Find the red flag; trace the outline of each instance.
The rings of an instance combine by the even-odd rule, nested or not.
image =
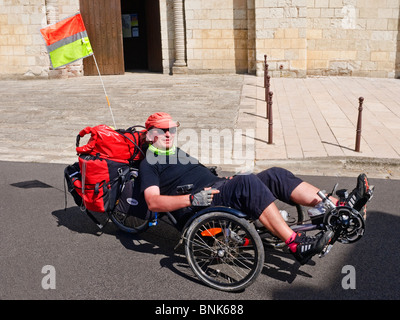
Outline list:
[[[90,44],[81,14],[77,13],[56,23],[41,29],[39,29],[46,43],[47,48],[53,68],[57,68],[73,62],[82,58],[92,55],[93,51]]]

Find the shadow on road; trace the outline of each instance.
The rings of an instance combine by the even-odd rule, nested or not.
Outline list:
[[[365,234],[358,242],[351,244],[335,244],[326,259],[331,255],[330,259],[333,263],[325,273],[327,275],[325,283],[317,288],[312,285],[292,285],[290,289],[276,290],[273,294],[273,299],[312,299],[317,296],[322,299],[400,299],[400,281],[398,275],[398,267],[400,260],[398,253],[400,218],[392,214],[378,211],[370,211],[367,217]],[[290,282],[291,278],[290,267],[272,256],[277,267],[272,270],[264,268],[263,272],[269,275],[274,272],[279,275],[274,278]],[[355,271],[355,289],[343,289],[342,281],[346,274],[342,271],[344,266],[353,266]],[[307,276],[304,272],[301,276]]]
[[[106,223],[102,231],[91,221],[84,211],[82,211],[77,206],[55,211],[51,214],[57,218],[58,227],[63,226],[74,232],[100,236],[104,233],[115,236],[127,250],[131,250],[142,253],[163,256],[160,260],[160,267],[169,269],[180,276],[200,284],[203,284],[194,275],[191,271],[184,254],[183,246],[178,247],[175,251],[175,246],[179,243],[180,233],[173,227],[161,218],[157,226],[153,227],[142,233],[134,235],[126,233],[120,230],[110,221],[107,223],[107,216],[103,213],[93,213],[100,222]]]

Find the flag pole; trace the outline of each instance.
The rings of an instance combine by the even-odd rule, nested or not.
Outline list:
[[[114,129],[117,129],[115,122],[114,116],[112,110],[108,96],[104,85],[100,71],[94,54],[93,52],[93,56],[96,67],[101,81],[106,98],[108,105],[112,118],[114,126]]]

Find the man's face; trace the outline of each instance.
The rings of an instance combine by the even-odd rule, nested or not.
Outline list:
[[[174,143],[175,135],[177,127],[173,127],[171,128],[166,129],[154,128],[148,131],[148,137],[150,141],[153,141],[153,146],[159,149],[163,150],[167,150],[173,147]]]

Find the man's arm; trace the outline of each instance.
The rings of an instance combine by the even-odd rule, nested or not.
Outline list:
[[[173,196],[165,195],[160,195],[160,190],[158,186],[150,186],[144,190],[144,194],[148,209],[154,212],[162,212],[173,211],[190,206],[191,207],[190,194],[180,195],[171,195]]]
[[[210,205],[214,194],[219,192],[219,190],[208,188],[195,194],[175,195],[160,195],[160,190],[158,186],[150,186],[144,190],[144,194],[147,205],[150,211],[159,212],[173,211],[190,206],[206,206]]]

